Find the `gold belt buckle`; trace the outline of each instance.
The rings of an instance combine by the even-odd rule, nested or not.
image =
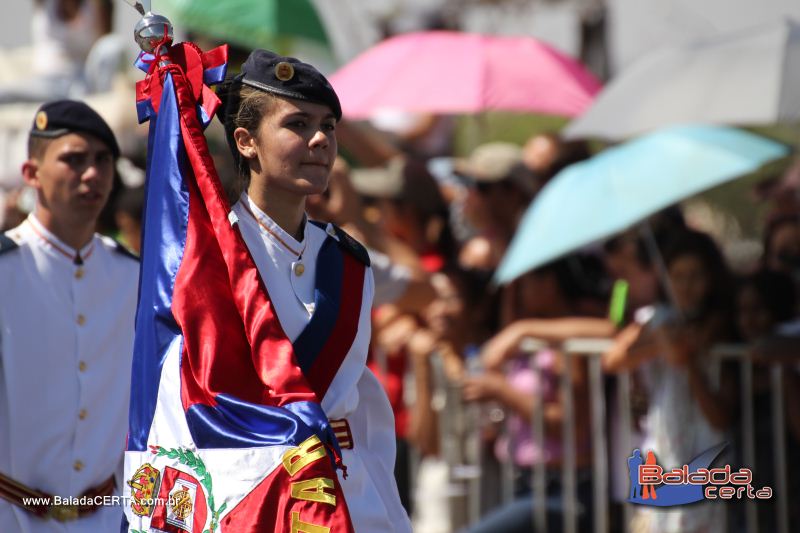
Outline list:
[[[47,516],[59,522],[67,522],[77,520],[79,517],[78,505],[49,505]]]

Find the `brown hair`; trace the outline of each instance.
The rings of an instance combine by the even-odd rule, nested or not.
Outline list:
[[[28,139],[27,151],[29,159],[41,159],[44,155],[48,146],[53,140],[53,138],[49,138],[30,135]]]
[[[240,192],[245,189],[249,183],[250,175],[250,164],[239,151],[233,133],[239,127],[245,128],[255,138],[261,121],[273,107],[276,96],[272,94],[243,84],[237,80],[233,80],[222,90],[220,95],[223,101],[223,120],[227,142],[232,154],[238,178],[237,187]]]

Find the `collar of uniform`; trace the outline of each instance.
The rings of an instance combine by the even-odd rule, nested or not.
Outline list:
[[[36,240],[43,243],[49,248],[54,248],[54,245],[70,253],[74,256],[79,252],[81,258],[85,260],[90,256],[94,243],[94,237],[83,247],[78,251],[73,248],[61,240],[51,232],[36,218],[35,213],[30,213],[25,221],[31,226],[32,232]],[[55,250],[59,256],[68,259],[62,254]]]
[[[289,234],[264,212],[252,201],[247,193],[243,192],[239,200],[249,207],[250,212],[257,218],[257,222],[264,224],[275,235],[272,235],[259,225],[259,232],[266,235],[281,249],[291,253],[279,242],[275,238],[276,235],[292,248],[299,251],[305,249],[305,244],[308,238],[308,229],[309,225],[305,214],[303,221],[304,226],[303,233],[303,240],[299,242],[291,235]]]

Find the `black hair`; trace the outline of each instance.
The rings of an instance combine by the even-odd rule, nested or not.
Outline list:
[[[773,252],[772,247],[772,240],[774,235],[779,228],[788,225],[800,225],[800,213],[785,213],[771,217],[766,224],[763,235],[763,253],[762,255],[764,266],[767,266],[766,263]]]
[[[492,271],[476,269],[465,269],[451,262],[440,271],[453,281],[464,304],[465,311],[473,312],[476,319],[480,322],[472,325],[483,329],[487,332],[496,332],[500,326],[500,293],[491,286]]]
[[[121,188],[114,204],[114,211],[119,212],[123,212],[129,215],[135,219],[141,221],[142,217],[145,200],[144,188],[143,184],[135,187],[125,187]]]
[[[571,305],[585,299],[600,300],[606,300],[610,294],[611,285],[602,261],[597,255],[586,253],[575,253],[538,268],[535,272],[542,274],[553,273],[562,295]]]
[[[697,258],[703,263],[709,283],[709,292],[700,313],[696,318],[701,318],[713,313],[721,313],[729,317],[733,308],[733,281],[731,272],[721,251],[716,242],[707,234],[696,230],[687,229],[671,235],[664,248],[664,261],[668,269],[673,262],[679,258],[689,255]]]
[[[647,223],[652,233],[658,250],[662,250],[672,238],[675,233],[687,230],[685,220],[679,207],[671,206],[649,217]],[[610,239],[603,244],[604,251],[608,254],[612,254],[618,252],[626,242],[635,241],[635,256],[641,266],[648,267],[652,266],[653,259],[643,236],[637,230],[629,230]]]
[[[797,302],[797,298],[795,286],[791,276],[782,272],[766,269],[762,269],[741,279],[738,284],[739,292],[746,287],[753,287],[759,295],[765,307],[769,312],[774,323],[786,322],[794,318]]]

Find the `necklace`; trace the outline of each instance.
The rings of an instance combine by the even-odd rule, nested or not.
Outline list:
[[[75,250],[74,254],[66,250],[58,244],[50,239],[39,230],[36,225],[28,221],[30,227],[39,238],[49,244],[55,250],[72,261],[77,266],[83,265],[85,259],[89,258],[93,252],[94,248],[94,243],[86,253],[84,257],[81,257],[79,250]]]
[[[252,211],[246,201],[241,202],[241,204],[248,213],[258,224],[266,232],[292,254],[297,256],[297,259],[292,268],[295,275],[299,277],[304,273],[305,269],[304,265],[302,261],[302,256],[307,246],[307,242],[304,244],[302,249],[298,252],[284,241],[280,236],[260,220],[258,216]]]

